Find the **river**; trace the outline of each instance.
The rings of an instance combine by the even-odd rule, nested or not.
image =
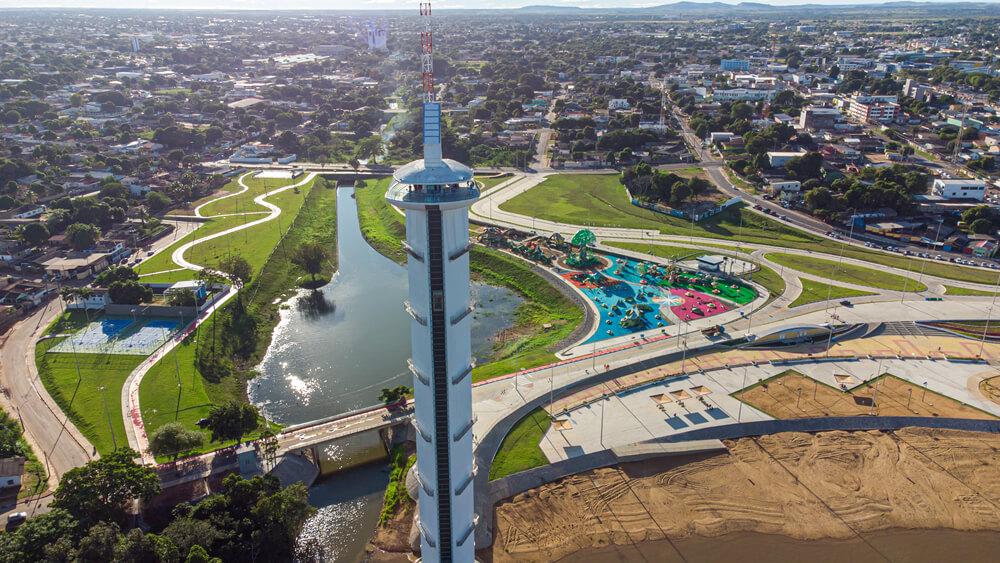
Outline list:
[[[311,421],[375,404],[382,387],[412,386],[412,376],[405,366],[410,354],[410,319],[402,307],[408,291],[406,269],[374,251],[361,235],[352,188],[340,188],[337,195],[338,270],[329,284],[314,292],[304,290],[282,307],[281,319],[248,393],[251,401],[270,419],[286,426]],[[376,525],[388,476],[381,465],[352,469],[318,481],[310,491],[310,503],[321,510],[306,526],[304,537],[316,537],[324,547],[329,561],[359,562]],[[472,324],[473,354],[482,362],[491,350],[490,337],[502,328],[513,324],[520,298],[508,289],[473,283],[472,298],[477,308]]]

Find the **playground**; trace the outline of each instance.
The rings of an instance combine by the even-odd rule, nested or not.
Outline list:
[[[50,353],[105,354],[122,355],[150,355],[172,336],[181,324],[176,320],[142,318],[137,320],[130,318],[106,317],[90,323],[49,350]]]
[[[737,283],[725,282],[709,274],[681,272],[673,267],[623,258],[612,257],[611,266],[595,272],[583,272],[568,270],[559,271],[559,275],[576,287],[592,301],[600,312],[600,328],[587,342],[591,342],[658,329],[675,324],[710,317],[750,302],[757,296],[753,289]]]

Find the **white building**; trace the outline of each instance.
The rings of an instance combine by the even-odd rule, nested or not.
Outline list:
[[[735,88],[733,89],[715,89],[712,93],[712,102],[718,102],[735,101],[740,100],[749,101],[768,100],[772,99],[777,92],[784,89],[759,89]]]
[[[630,105],[627,99],[610,99],[608,103],[608,110],[626,110],[630,109]]]
[[[932,190],[933,194],[948,199],[973,199],[979,201],[983,201],[985,196],[986,183],[978,180],[960,179],[935,179],[933,183]]]
[[[768,186],[769,191],[774,194],[781,192],[785,192],[798,193],[801,188],[801,183],[796,180],[776,180],[770,182]]]
[[[408,254],[409,301],[404,306],[411,317],[411,359],[409,367],[414,377],[415,420],[417,451],[417,480],[419,484],[419,529],[422,560],[432,562],[470,562],[475,560],[474,469],[472,431],[473,424],[471,390],[471,315],[468,228],[468,208],[480,194],[471,169],[455,161],[441,159],[440,103],[424,102],[424,158],[410,163],[397,170],[386,194],[389,203],[405,210],[407,236],[403,246]]]
[[[767,152],[769,163],[771,167],[776,168],[783,167],[788,162],[794,158],[802,156],[806,153],[802,152]]]

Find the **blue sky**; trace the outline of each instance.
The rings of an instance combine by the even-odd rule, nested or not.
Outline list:
[[[273,0],[215,0],[207,3],[203,0],[0,0],[0,8],[37,7],[110,8],[129,9],[241,9],[256,10],[291,9],[314,10],[365,10],[417,10],[418,0],[286,0],[278,3]],[[514,8],[526,5],[559,5],[597,8],[642,7],[671,3],[676,0],[492,0],[488,2],[473,0],[434,0],[433,5],[437,8]],[[848,4],[879,3],[871,0],[753,0],[776,5],[813,3],[820,4]],[[953,2],[962,0],[937,0],[945,2]],[[732,4],[739,2],[727,1]]]

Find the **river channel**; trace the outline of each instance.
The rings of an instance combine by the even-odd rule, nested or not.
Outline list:
[[[302,291],[284,306],[270,346],[248,391],[250,399],[270,419],[287,426],[310,421],[377,404],[377,397],[382,387],[412,386],[412,378],[405,364],[410,355],[410,319],[402,307],[408,291],[406,269],[374,251],[361,235],[353,188],[340,188],[337,195],[338,269],[331,282],[316,292]],[[376,464],[347,471],[319,480],[310,491],[310,503],[321,510],[306,525],[303,535],[321,541],[328,561],[347,562],[360,561],[376,525],[388,476],[383,467]],[[515,312],[522,299],[507,289],[473,283],[472,299],[477,308],[472,324],[473,355],[482,362],[490,352],[490,337],[515,321]]]

